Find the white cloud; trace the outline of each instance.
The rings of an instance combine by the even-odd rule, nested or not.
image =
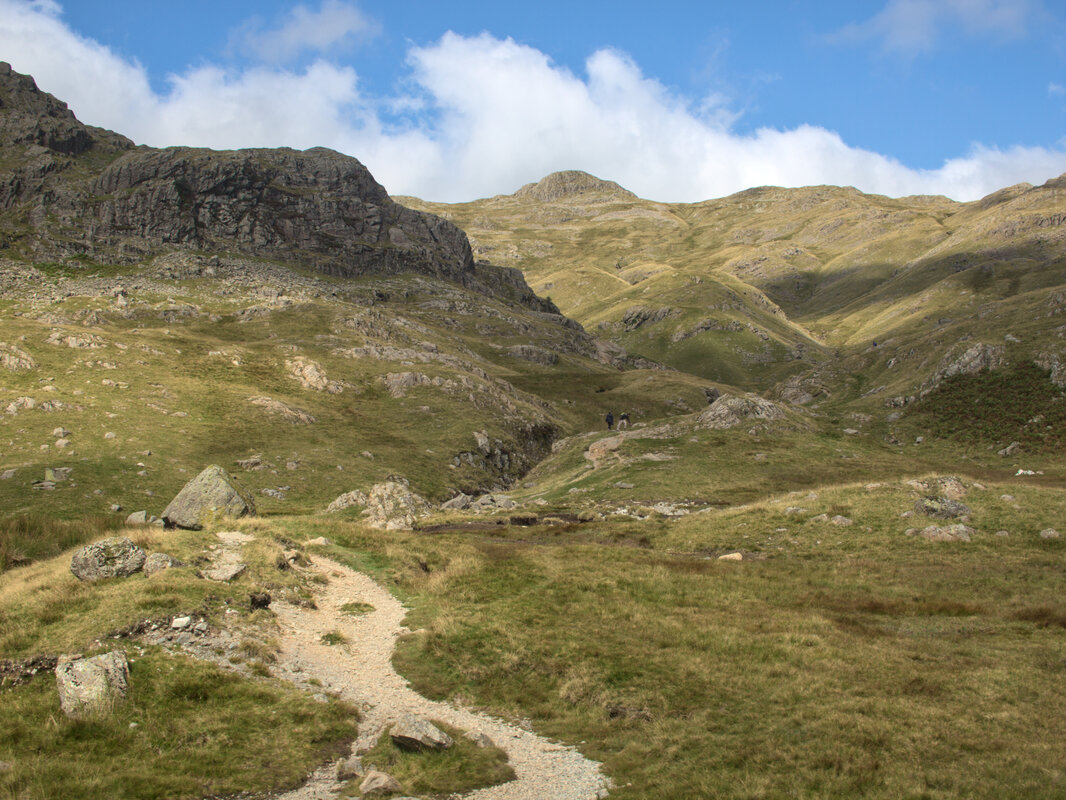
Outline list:
[[[237,45],[241,50],[269,63],[285,63],[308,51],[321,53],[352,45],[357,39],[373,37],[380,27],[353,4],[332,0],[325,0],[318,11],[314,11],[301,4],[293,8],[279,27],[263,31],[261,22],[252,19],[237,35]]]
[[[1025,34],[1030,19],[1036,11],[1033,0],[889,0],[882,10],[866,21],[849,25],[830,37],[831,40],[854,43],[872,40],[880,41],[882,49],[886,52],[913,56],[933,51],[946,31],[960,29],[969,35],[1008,39],[1019,38]]]
[[[403,96],[375,99],[362,96],[354,69],[319,60],[297,71],[263,66],[236,72],[205,65],[171,77],[166,94],[153,93],[142,66],[123,60],[98,43],[77,36],[64,25],[54,4],[0,1],[0,51],[16,70],[34,75],[41,87],[66,100],[83,121],[120,131],[139,142],[159,146],[182,144],[224,148],[258,146],[331,147],[359,158],[391,192],[453,202],[512,191],[557,169],[582,169],[618,182],[645,198],[694,201],[721,196],[757,185],[838,184],[895,196],[921,193],[973,199],[1021,180],[1038,183],[1066,171],[1066,150],[1042,148],[989,149],[978,145],[935,170],[913,170],[887,156],[848,146],[836,133],[810,124],[787,130],[761,129],[747,136],[736,133],[730,110],[712,99],[693,104],[647,76],[623,53],[603,49],[589,57],[582,75],[563,68],[537,49],[485,35],[470,38],[448,33],[438,43],[409,50],[410,88]]]

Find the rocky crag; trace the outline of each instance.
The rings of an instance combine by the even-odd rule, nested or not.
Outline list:
[[[302,152],[284,148],[222,151],[182,147],[159,149],[137,146],[123,136],[81,124],[63,102],[38,89],[33,79],[0,62],[0,250],[35,261],[62,260],[73,257],[96,263],[134,263],[170,250],[241,254],[301,265],[329,275],[349,278],[362,275],[417,272],[517,302],[541,312],[559,313],[557,307],[533,294],[518,271],[475,263],[466,235],[455,225],[431,214],[411,210],[394,202],[360,161],[321,147]]]

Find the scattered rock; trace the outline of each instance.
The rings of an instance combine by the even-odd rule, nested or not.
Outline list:
[[[1047,528],[1040,531],[1039,536],[1043,539],[1056,539],[1060,538],[1060,533],[1056,529],[1052,528]]]
[[[337,780],[342,782],[352,780],[361,777],[364,773],[364,769],[361,758],[357,756],[351,756],[338,763],[336,776]]]
[[[453,739],[428,721],[410,714],[403,714],[395,725],[390,729],[390,737],[397,746],[403,749],[412,751],[435,750],[443,750],[452,746]]]
[[[149,554],[143,565],[143,570],[146,576],[150,577],[171,568],[186,566],[183,562],[168,554],[160,552]]]
[[[0,475],[0,480],[9,480],[13,478],[17,474],[17,470],[13,468],[3,471]]]
[[[929,526],[920,530],[913,528],[906,531],[907,535],[916,536],[932,541],[955,541],[970,542],[972,536],[976,533],[974,529],[962,524],[955,524],[948,526]]]
[[[109,538],[88,545],[75,552],[70,565],[70,571],[81,581],[93,581],[114,577],[126,577],[141,570],[147,558],[147,553],[128,538]]]
[[[831,523],[838,526],[845,527],[852,525],[854,523],[851,519],[841,515],[834,515],[830,520]]]
[[[206,579],[218,582],[228,582],[240,576],[247,569],[247,565],[243,563],[224,563],[202,573]]]
[[[463,737],[475,743],[480,748],[484,749],[494,747],[495,744],[491,738],[483,732],[474,730],[469,730],[463,733]]]
[[[264,409],[269,413],[276,415],[293,424],[304,425],[316,423],[316,418],[307,411],[294,407],[275,399],[264,396],[248,397],[248,402]]]
[[[739,552],[732,552],[734,553],[729,553],[719,556],[717,560],[722,561],[743,561],[743,554]]]
[[[147,511],[143,510],[142,511],[134,512],[127,516],[125,523],[128,526],[148,525],[149,517]]]
[[[324,537],[317,537],[307,541],[306,544],[308,546],[328,546],[332,543],[328,538]]]
[[[925,497],[916,501],[914,507],[915,512],[939,519],[955,519],[968,516],[971,512],[971,508],[960,502],[944,497]]]
[[[959,500],[966,495],[966,489],[959,478],[955,476],[940,476],[926,479],[905,481],[906,485],[925,495],[938,495],[953,500]]]
[[[375,770],[369,770],[360,785],[359,790],[364,797],[374,797],[397,793],[402,791],[402,786],[396,779],[386,773]]]
[[[317,362],[298,356],[295,360],[285,362],[286,368],[290,373],[300,384],[303,388],[335,394],[343,392],[345,387],[343,383],[328,379],[322,368]]]
[[[192,624],[192,618],[189,616],[180,616],[172,619],[170,627],[175,630],[182,630],[188,627]]]
[[[60,439],[67,438],[71,435],[70,431],[62,427],[58,427],[53,430],[52,434],[55,438]]]
[[[1012,441],[1008,446],[998,451],[997,454],[1001,457],[1009,457],[1018,454],[1022,448],[1020,443],[1016,441]]]
[[[617,488],[627,490],[635,488],[634,484],[627,482],[619,481],[613,485]]]
[[[1009,537],[1010,535],[1009,531],[1005,530],[999,530],[995,532],[995,536],[1002,537]]]
[[[272,465],[264,461],[262,454],[256,454],[247,458],[236,461],[236,465],[247,471],[260,471],[269,469]]]
[[[457,495],[441,504],[441,509],[446,510],[464,510],[470,507],[473,499],[472,497],[461,492]]]
[[[188,482],[162,513],[162,517],[167,525],[196,530],[201,529],[205,518],[216,516],[238,517],[256,514],[256,508],[250,494],[219,465],[210,465],[196,477]]]
[[[117,703],[125,699],[128,691],[129,675],[128,664],[124,653],[119,650],[87,658],[60,656],[55,669],[61,709],[70,718],[109,713]]]

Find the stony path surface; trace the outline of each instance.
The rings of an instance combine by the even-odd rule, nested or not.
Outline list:
[[[516,780],[463,795],[466,800],[590,800],[607,797],[609,782],[596,763],[587,759],[572,747],[552,742],[513,724],[445,703],[432,701],[416,693],[393,668],[391,660],[398,637],[407,630],[402,625],[407,610],[396,598],[369,577],[324,558],[312,558],[312,568],[328,580],[316,598],[317,610],[279,603],[272,605],[279,623],[281,649],[273,674],[305,687],[314,678],[327,690],[362,709],[364,716],[354,751],[357,755],[371,747],[395,720],[405,712],[445,723],[465,731],[483,733],[508,755]],[[341,787],[335,779],[336,765],[328,765],[315,772],[304,786],[280,796],[277,800],[323,800],[336,797]],[[247,538],[218,534],[224,550],[234,553]],[[348,602],[371,605],[374,610],[353,616],[340,610]],[[321,641],[326,633],[340,633],[346,642],[329,646]]]

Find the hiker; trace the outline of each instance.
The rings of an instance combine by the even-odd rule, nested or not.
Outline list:
[[[614,416],[612,411],[608,411],[606,415],[605,420],[608,430],[613,430],[614,424]]]
[[[624,412],[619,416],[618,425],[618,430],[622,430],[628,428],[629,422],[629,412]]]

